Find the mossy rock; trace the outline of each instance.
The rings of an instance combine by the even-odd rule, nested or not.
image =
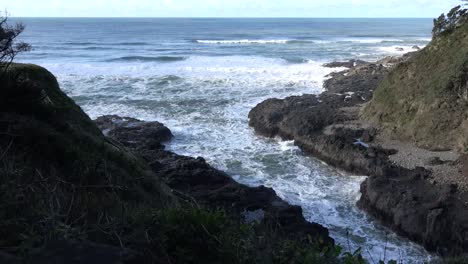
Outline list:
[[[365,107],[362,113],[363,118],[381,126],[392,136],[398,139],[412,141],[420,146],[435,150],[454,149],[461,151],[466,149],[468,137],[468,23],[465,23],[449,34],[445,34],[436,38],[426,47],[413,56],[409,61],[400,64],[386,77],[375,91],[373,100]]]

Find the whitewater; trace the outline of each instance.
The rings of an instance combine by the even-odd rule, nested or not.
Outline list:
[[[361,249],[363,256],[371,261],[383,258],[401,260],[405,263],[421,263],[433,257],[421,247],[395,234],[358,209],[355,204],[360,195],[359,186],[366,176],[346,174],[302,153],[292,142],[260,137],[248,126],[248,113],[257,104],[269,98],[284,98],[288,96],[323,92],[322,83],[331,72],[342,70],[322,67],[323,63],[354,58],[373,61],[389,55],[398,55],[421,48],[430,40],[431,21],[422,19],[196,19],[22,19],[28,27],[23,39],[34,45],[34,51],[19,58],[22,61],[40,64],[57,76],[61,86],[92,118],[108,114],[133,117],[144,120],[158,120],[170,128],[176,137],[166,147],[179,154],[197,157],[202,156],[213,166],[226,172],[237,181],[252,186],[264,185],[272,188],[283,198],[292,204],[301,206],[307,220],[319,223],[330,229],[331,236],[347,250]]]

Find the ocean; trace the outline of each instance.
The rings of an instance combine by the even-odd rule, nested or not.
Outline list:
[[[273,188],[284,199],[303,208],[305,218],[328,227],[332,235],[347,251],[361,248],[363,256],[373,262],[384,258],[401,260],[405,263],[420,263],[432,258],[423,248],[396,235],[358,209],[355,204],[360,195],[359,186],[366,176],[358,175],[347,175],[315,159],[304,156],[292,142],[260,137],[248,126],[248,112],[257,104],[268,98],[280,98],[307,93],[320,93],[327,74],[337,70],[322,67],[322,63],[355,58],[372,61],[391,55],[400,55],[426,45],[431,39],[432,19],[296,19],[254,18],[250,19],[134,18],[13,18],[12,21],[22,21],[28,26],[21,39],[33,44],[34,50],[18,57],[18,61],[42,65],[56,75],[63,90],[77,102],[92,118],[108,114],[134,117],[143,120],[157,120],[166,124],[176,134],[168,149],[179,154],[204,157],[211,165],[225,171],[237,181],[252,186],[264,185]]]

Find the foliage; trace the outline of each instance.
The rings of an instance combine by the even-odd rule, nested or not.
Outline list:
[[[434,19],[434,25],[432,33],[434,37],[436,37],[442,34],[450,33],[459,25],[465,22],[468,16],[468,10],[464,8],[460,5],[458,5],[451,10],[447,15],[442,14],[436,19]]]
[[[132,249],[143,254],[146,263],[295,263],[299,264],[318,263],[337,263],[358,264],[365,263],[359,251],[347,253],[340,248],[309,239],[305,241],[279,234],[276,228],[266,223],[252,225],[240,223],[238,215],[231,215],[221,210],[202,208],[196,203],[188,204],[177,201],[158,179],[147,171],[147,167],[137,158],[104,137],[88,117],[59,88],[55,78],[44,69],[34,65],[13,64],[8,70],[8,76],[24,75],[47,93],[48,104],[17,101],[14,105],[0,104],[0,201],[0,250],[19,256],[28,256],[49,242],[60,240],[88,241]],[[13,90],[22,94],[24,89],[15,82]]]
[[[363,110],[362,117],[385,128],[399,139],[414,142],[420,147],[435,149],[456,149],[462,151],[466,148],[468,140],[462,123],[467,119],[468,85],[468,44],[468,22],[456,26],[452,33],[448,34],[443,33],[436,37],[422,50],[414,54],[405,62],[399,64],[386,76],[375,91],[373,99]]]
[[[93,123],[76,104],[61,91],[54,76],[40,66],[13,64],[8,68],[6,78],[0,79],[0,84],[10,77],[25,76],[29,83],[36,83],[35,88],[45,92],[48,101],[21,101],[26,92],[22,86],[25,82],[14,82],[6,91],[14,90],[14,104],[0,103],[0,202],[0,250],[19,256],[28,256],[49,242],[60,240],[71,240],[86,241],[128,248],[143,254],[145,263],[278,263],[299,264],[330,263],[359,264],[366,263],[359,250],[347,254],[341,247],[325,244],[321,241],[292,239],[277,233],[276,228],[265,223],[255,224],[242,224],[237,215],[230,215],[224,211],[198,207],[198,203],[186,204],[178,201],[160,180],[150,173],[146,164],[114,142],[104,137]],[[6,93],[7,97],[13,98],[11,93]]]
[[[0,65],[6,69],[12,63],[14,59],[19,53],[29,51],[31,50],[31,45],[27,43],[17,40],[18,36],[23,32],[25,28],[24,24],[20,23],[16,23],[11,26],[8,22],[8,14],[6,11],[4,15],[0,14]]]

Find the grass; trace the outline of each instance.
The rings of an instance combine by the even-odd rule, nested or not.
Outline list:
[[[189,203],[179,200],[166,185],[150,171],[146,164],[118,144],[105,137],[83,111],[61,91],[54,76],[42,67],[26,64],[13,64],[0,84],[0,201],[0,250],[17,256],[28,257],[49,242],[59,240],[81,240],[133,249],[143,255],[145,263],[216,263],[362,263],[362,258],[351,254],[341,256],[341,249],[310,240],[290,240],[276,232],[275,228],[264,224],[249,225],[239,222],[239,216],[230,215],[222,210],[211,210],[199,207],[195,201]]]
[[[0,103],[0,202],[0,251],[28,258],[51,241],[68,240],[90,241],[134,250],[142,254],[143,263],[228,263],[349,264],[362,264],[367,262],[361,257],[361,251],[345,252],[342,247],[326,244],[308,237],[304,239],[290,239],[279,233],[275,227],[265,223],[246,224],[238,220],[239,216],[231,215],[221,209],[216,210],[200,207],[196,201],[178,199],[162,180],[155,177],[144,162],[104,136],[84,112],[60,90],[54,76],[44,69],[34,65],[14,64],[10,70],[10,77],[20,73],[39,85],[48,95],[47,100],[32,103],[18,100],[24,91],[14,83],[0,86],[0,94],[7,97],[19,93],[19,97],[12,97]]]
[[[444,34],[436,38],[425,48],[412,57],[409,61],[400,64],[386,77],[375,91],[373,100],[365,108],[362,115],[365,119],[381,125],[389,131],[393,131],[397,137],[414,141],[424,147],[435,148],[456,148],[462,151],[468,140],[463,132],[467,129],[468,89],[468,21],[449,34]]]

